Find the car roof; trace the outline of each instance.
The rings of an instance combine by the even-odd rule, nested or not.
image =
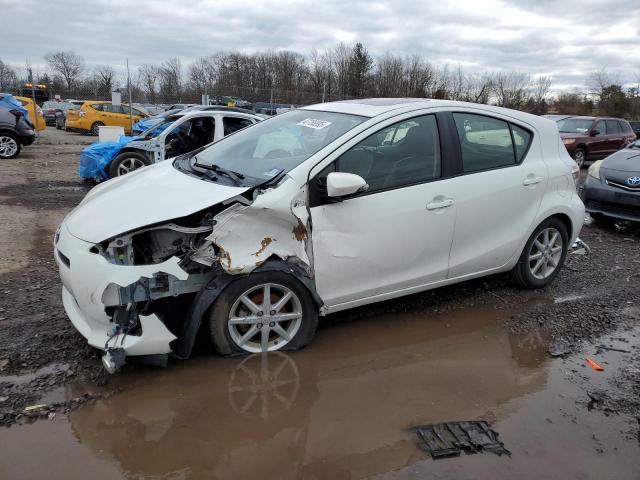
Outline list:
[[[259,118],[255,114],[251,113],[235,111],[231,111],[227,109],[216,109],[212,110],[199,110],[179,111],[174,114],[170,118],[174,116],[177,118],[181,118],[187,116],[213,116],[222,113],[233,116],[241,116],[246,117]]]
[[[392,112],[399,114],[419,109],[444,107],[454,110],[458,108],[469,108],[481,111],[488,114],[494,113],[511,117],[532,125],[540,126],[545,125],[557,128],[554,121],[540,116],[520,111],[490,105],[448,100],[444,100],[417,98],[370,98],[324,103],[301,107],[300,110],[321,111],[358,115],[368,117],[374,117]]]

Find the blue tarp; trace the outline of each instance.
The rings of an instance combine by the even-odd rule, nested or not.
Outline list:
[[[0,96],[0,107],[4,107],[10,110],[19,110],[23,115],[25,119],[32,123],[29,117],[28,112],[23,106],[21,102],[16,99],[10,94],[6,94],[2,93]]]
[[[92,179],[99,181],[109,179],[108,168],[112,160],[119,154],[123,147],[132,141],[141,139],[141,137],[135,137],[123,135],[116,141],[97,142],[83,149],[80,156],[80,161],[78,171],[79,176],[84,179]]]
[[[157,116],[159,117],[152,117],[146,118],[135,123],[133,127],[133,134],[139,134],[145,131],[154,125],[163,121],[164,121],[164,118]]]

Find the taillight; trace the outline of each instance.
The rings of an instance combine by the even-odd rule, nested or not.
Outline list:
[[[49,113],[54,113],[55,111],[56,110],[51,108],[46,111]]]
[[[21,117],[23,116],[23,112],[19,110],[10,110],[10,113],[17,117]]]
[[[86,114],[87,113],[83,110],[79,110],[78,114],[79,114],[80,117],[84,117]]]

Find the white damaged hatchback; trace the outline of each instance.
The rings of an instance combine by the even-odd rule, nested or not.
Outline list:
[[[207,324],[215,347],[222,355],[300,349],[312,340],[319,316],[499,272],[510,272],[514,281],[527,288],[542,288],[556,277],[583,223],[584,207],[576,193],[568,156],[552,120],[496,107],[448,101],[408,99],[371,99],[314,105],[285,113],[229,136],[203,149],[145,168],[95,187],[63,221],[55,237],[55,256],[63,283],[62,296],[68,316],[90,345],[105,350],[104,365],[112,372],[123,364],[127,356],[143,356],[166,362],[168,355],[187,359],[202,324]]]

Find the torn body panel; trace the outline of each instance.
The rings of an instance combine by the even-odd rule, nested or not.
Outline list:
[[[136,151],[146,155],[155,163],[165,160],[165,154],[164,141],[156,137],[149,140],[136,140],[129,142],[123,152],[130,151]]]
[[[296,183],[289,179],[277,188],[260,193],[250,205],[235,204],[215,216],[215,226],[212,233],[207,239],[213,242],[219,249],[220,264],[228,274],[248,274],[270,257],[275,256],[285,260],[290,257],[296,257],[305,264],[310,272],[312,271],[312,256],[308,222],[309,218],[306,202],[306,188],[300,189]]]

